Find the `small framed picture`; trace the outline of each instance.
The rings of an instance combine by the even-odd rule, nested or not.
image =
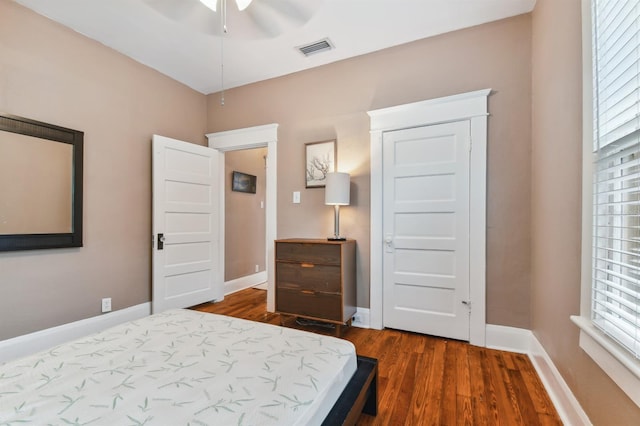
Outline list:
[[[336,140],[310,143],[305,144],[305,176],[306,188],[316,188],[325,187],[325,182],[327,173],[336,171]]]
[[[250,193],[256,194],[256,176],[236,171],[233,171],[232,176],[232,191]]]

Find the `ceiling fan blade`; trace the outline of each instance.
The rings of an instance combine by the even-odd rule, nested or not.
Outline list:
[[[298,27],[303,25],[310,20],[322,1],[320,0],[309,2],[305,2],[290,0],[254,0],[246,11],[257,28],[267,37],[275,37],[292,28]]]
[[[198,0],[141,0],[147,5],[166,18],[172,21],[179,23],[192,30],[198,32],[211,35],[221,35],[221,25],[219,16]]]
[[[288,20],[300,25],[306,23],[313,15],[323,1],[323,0],[306,1],[292,0],[255,0],[256,5],[262,5],[271,9]]]
[[[236,7],[227,7],[227,26],[229,30],[228,37],[243,39],[273,38],[292,28],[304,25],[313,15],[323,0],[253,0],[242,12]],[[218,4],[218,12],[214,12],[199,0],[140,0],[165,18],[183,25],[188,30],[215,36],[221,36],[222,30],[220,12],[221,8]]]
[[[235,0],[237,6],[239,10],[239,11],[243,11],[245,9],[251,4],[252,0]]]
[[[217,9],[217,0],[201,0],[199,1],[215,12]]]
[[[143,0],[143,2],[167,18],[174,20],[178,20],[182,19],[189,14],[196,5],[196,2],[188,1],[160,0]]]

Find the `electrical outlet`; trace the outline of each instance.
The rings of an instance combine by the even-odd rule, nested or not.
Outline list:
[[[259,266],[257,263],[255,266],[255,272],[259,272]]]
[[[111,298],[103,298],[102,301],[102,312],[104,313],[112,311]]]

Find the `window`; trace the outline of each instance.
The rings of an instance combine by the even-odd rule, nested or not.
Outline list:
[[[640,5],[637,0],[589,0],[582,2],[589,10],[584,10],[583,43],[585,98],[584,120],[589,124],[589,117],[593,117],[592,126],[585,126],[585,144],[583,168],[583,294],[580,317],[571,317],[581,329],[580,345],[621,388],[640,406],[640,295]]]
[[[636,358],[640,357],[640,133],[640,7],[637,1],[594,0],[593,7],[594,147],[593,188],[593,205],[592,319],[593,324],[633,354]]]

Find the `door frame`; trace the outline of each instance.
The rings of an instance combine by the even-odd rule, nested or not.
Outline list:
[[[370,326],[375,329],[383,329],[383,186],[382,151],[383,134],[388,131],[459,121],[469,120],[471,133],[470,176],[470,198],[469,273],[471,310],[470,317],[470,343],[479,346],[485,346],[486,336],[486,178],[488,97],[492,89],[485,89],[472,92],[369,111],[371,144],[370,143],[371,165],[370,181],[371,185],[370,264]]]
[[[278,124],[270,124],[206,134],[209,147],[219,151],[220,173],[220,205],[221,217],[220,222],[219,263],[224,277],[225,253],[224,247],[225,241],[225,166],[225,152],[254,148],[267,147],[266,174],[266,210],[265,267],[267,275],[267,311],[274,312],[275,308],[274,275],[274,243],[277,233],[277,132]]]

